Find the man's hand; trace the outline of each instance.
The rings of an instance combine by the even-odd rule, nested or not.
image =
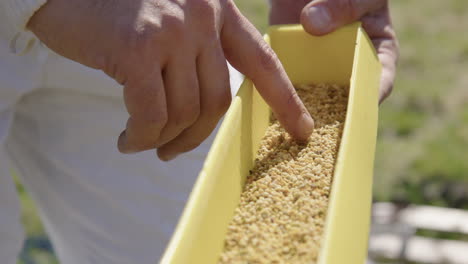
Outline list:
[[[288,24],[301,22],[305,30],[311,34],[316,35],[323,35],[331,32],[344,25],[357,21],[362,21],[363,28],[365,29],[372,41],[377,51],[379,59],[383,66],[379,96],[380,104],[392,91],[399,52],[398,42],[392,25],[389,11],[388,0],[316,0],[312,1],[308,0],[272,0],[270,19],[270,24]]]
[[[126,128],[119,138],[118,146],[121,152],[128,153],[158,148],[158,156],[163,160],[170,160],[178,154],[193,149],[208,137],[230,104],[230,89],[226,58],[236,68],[251,79],[287,131],[300,140],[306,140],[313,129],[313,121],[295,91],[277,57],[264,41],[256,29],[244,18],[231,0],[49,0],[29,21],[28,27],[50,48],[61,55],[93,68],[100,69],[124,86],[124,99],[130,116]]]

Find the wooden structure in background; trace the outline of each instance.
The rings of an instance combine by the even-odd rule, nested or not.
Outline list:
[[[462,210],[429,206],[417,206],[413,205],[404,207],[400,207],[394,204],[388,203],[375,203],[373,206],[373,223],[369,243],[369,257],[376,260],[380,259],[391,260],[395,260],[399,263],[411,262],[433,264],[468,264],[468,241],[463,241],[429,238],[416,235],[417,230],[427,230],[439,232],[458,233],[468,238],[468,211]]]

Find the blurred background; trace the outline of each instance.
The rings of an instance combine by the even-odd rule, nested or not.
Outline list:
[[[468,244],[468,123],[468,0],[427,0],[421,1],[391,0],[393,20],[401,44],[401,55],[395,87],[391,96],[381,105],[374,182],[374,222],[370,247],[370,263],[465,263]],[[19,264],[49,264],[58,263],[53,255],[51,246],[36,215],[34,204],[18,183],[23,209],[23,219],[28,237]],[[266,0],[235,0],[242,12],[264,33],[267,26],[267,9]],[[454,262],[443,254],[462,256],[458,259],[465,262]],[[421,252],[422,257],[411,251]]]

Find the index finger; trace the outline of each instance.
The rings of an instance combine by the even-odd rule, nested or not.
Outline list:
[[[314,124],[313,120],[297,94],[284,69],[276,55],[264,40],[260,34],[254,27],[239,11],[232,1],[228,1],[223,28],[221,34],[221,39],[226,58],[235,68],[251,79],[259,93],[269,105],[277,118],[285,129],[295,138],[301,141],[305,141],[309,137],[313,130]]]

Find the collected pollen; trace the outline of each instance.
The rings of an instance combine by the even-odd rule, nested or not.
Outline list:
[[[278,121],[273,117],[259,148],[254,166],[246,180],[240,203],[228,228],[223,250],[218,263],[222,264],[301,263],[316,263],[323,233],[334,168],[344,124],[348,99],[348,87],[327,84],[305,85],[296,87],[297,92],[315,121],[315,129],[306,143],[296,143],[280,125]]]

